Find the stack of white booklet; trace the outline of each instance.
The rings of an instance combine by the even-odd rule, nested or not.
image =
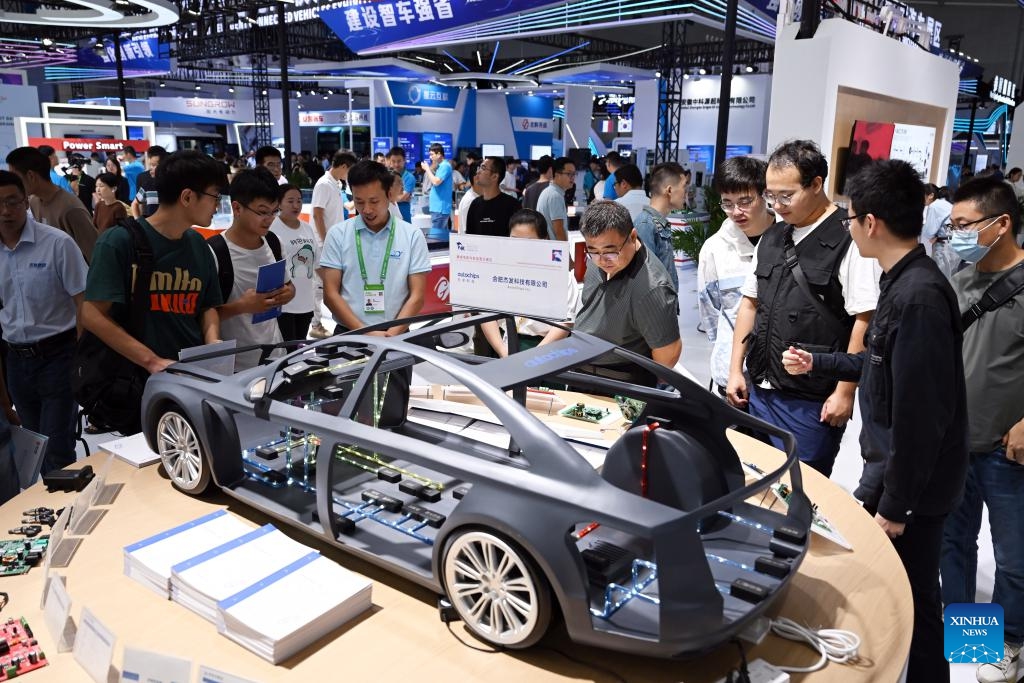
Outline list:
[[[126,575],[158,593],[166,599],[170,597],[170,582],[172,566],[253,531],[254,526],[223,510],[212,513],[133,544],[124,548],[124,563]]]
[[[309,554],[311,549],[291,539],[268,523],[262,527],[210,550],[174,565],[171,570],[171,599],[214,623],[217,621],[217,603],[251,586]]]
[[[276,664],[286,659],[371,607],[372,582],[368,579],[344,569],[314,551],[245,589],[218,603],[217,625],[218,631],[265,659]]]

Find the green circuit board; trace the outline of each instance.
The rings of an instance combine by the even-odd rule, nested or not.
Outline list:
[[[28,538],[0,540],[0,577],[18,575],[27,573],[32,567],[39,564],[48,546],[49,536],[45,535],[29,539]]]

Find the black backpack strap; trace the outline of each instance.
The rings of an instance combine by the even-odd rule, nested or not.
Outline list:
[[[282,247],[279,236],[271,231],[266,234],[265,239],[273,254],[276,262],[282,260]]]
[[[988,287],[980,299],[966,311],[962,314],[961,323],[964,331],[986,313],[1002,307],[1024,289],[1024,260],[1015,266]]]
[[[834,334],[841,340],[847,338],[850,333],[818,296],[814,294],[800,266],[791,234],[785,240],[784,246],[785,250],[785,261],[784,266],[789,269],[799,290],[811,303],[824,322],[828,324]]]
[[[149,307],[150,283],[154,269],[154,260],[152,248],[142,225],[134,218],[129,217],[121,220],[118,224],[128,230],[132,240],[130,287],[128,307],[129,311],[129,324],[127,330],[135,339],[142,339],[144,332],[145,317]]]
[[[207,241],[214,253],[217,263],[219,284],[221,291],[222,301],[227,302],[230,298],[234,283],[234,279],[233,264],[227,242],[222,234],[218,233],[208,238]]]

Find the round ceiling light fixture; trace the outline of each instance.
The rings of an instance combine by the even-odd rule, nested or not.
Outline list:
[[[41,5],[33,12],[4,12],[3,21],[7,23],[43,26],[78,27],[95,27],[123,29],[151,28],[170,25],[179,21],[179,10],[176,4],[170,0],[124,0],[112,3],[102,0],[67,0],[68,3],[81,9],[62,8],[58,9],[50,8]],[[119,8],[133,6],[145,11],[135,14],[126,14]]]

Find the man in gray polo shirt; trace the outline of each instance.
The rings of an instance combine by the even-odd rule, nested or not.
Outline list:
[[[678,327],[678,304],[676,292],[663,265],[643,245],[638,237],[627,209],[620,204],[610,201],[598,201],[587,209],[582,218],[580,230],[584,238],[589,261],[584,282],[581,308],[576,317],[575,329],[601,338],[652,359],[662,365],[672,368],[681,356],[681,340]],[[655,377],[636,366],[602,358],[583,370],[603,376],[653,386],[657,381]]]

